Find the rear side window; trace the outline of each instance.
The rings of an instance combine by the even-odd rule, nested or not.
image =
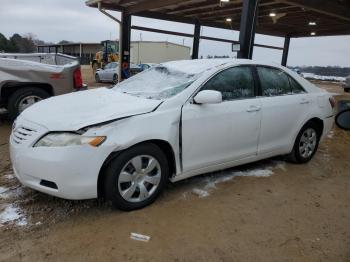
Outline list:
[[[295,80],[293,78],[289,77],[289,81],[291,86],[292,92],[294,94],[306,93],[305,92],[305,91],[301,85]]]
[[[243,67],[235,67],[227,69],[219,73],[210,79],[204,86],[201,90],[213,90],[221,92],[224,101],[230,100],[239,99],[249,98],[254,96],[254,82],[252,74],[250,67],[245,66]]]
[[[268,67],[257,67],[258,75],[259,75],[260,83],[262,90],[262,95],[265,96],[276,96],[290,94],[292,93],[291,85],[290,85],[288,77],[283,71],[276,69]]]

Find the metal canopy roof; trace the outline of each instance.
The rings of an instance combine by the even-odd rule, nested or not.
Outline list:
[[[311,32],[315,32],[316,36],[345,35],[350,34],[350,0],[259,0],[258,15],[256,33],[278,36],[303,37],[310,36]],[[128,14],[146,17],[194,24],[197,20],[201,25],[220,28],[239,30],[240,24],[242,5],[242,0],[232,0],[226,1],[214,0],[90,0],[85,3],[91,7],[97,7],[99,1],[101,2],[103,8],[111,10],[126,12]],[[315,22],[317,25],[309,25],[310,22]],[[233,21],[227,22],[228,17]],[[273,12],[276,16],[270,17]]]

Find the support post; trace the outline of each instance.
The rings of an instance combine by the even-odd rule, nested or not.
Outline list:
[[[254,23],[253,31],[252,35],[250,48],[249,51],[249,55],[248,59],[252,59],[253,57],[254,46],[255,40],[255,34],[256,24],[257,14],[254,18],[253,25]]]
[[[120,71],[122,71],[118,74],[121,76],[121,80],[127,79],[130,75],[130,51],[131,29],[131,15],[127,14],[124,12],[122,12],[121,17],[121,31],[119,42],[120,40],[120,47],[119,54],[121,63],[119,65]]]
[[[289,50],[290,42],[290,36],[286,36],[285,38],[283,51],[281,64],[282,66],[286,66],[287,64]]]
[[[255,33],[256,21],[258,6],[258,0],[243,0],[243,7],[241,16],[239,41],[240,43],[240,50],[237,55],[238,58],[252,59],[254,43]]]
[[[79,47],[79,56],[81,60],[82,54],[82,45],[80,42]]]
[[[193,43],[192,54],[192,59],[198,59],[199,53],[200,35],[201,26],[199,22],[200,21],[196,21],[194,31]]]

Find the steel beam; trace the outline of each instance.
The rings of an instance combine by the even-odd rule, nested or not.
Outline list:
[[[195,23],[194,34],[193,42],[192,55],[192,59],[198,59],[199,51],[200,38],[200,34],[201,26],[199,22],[198,21]]]
[[[122,12],[121,17],[121,28],[120,41],[120,45],[119,56],[122,58],[118,61],[120,61],[121,67],[119,64],[121,80],[127,79],[129,77],[130,73],[129,71],[130,67],[130,59],[131,29],[131,15],[127,14],[124,12]]]
[[[171,31],[158,29],[145,27],[139,26],[137,26],[133,25],[132,27],[131,25],[131,29],[143,31],[158,33],[165,34],[174,35],[184,37],[189,37],[191,38],[195,36],[193,34],[189,34],[185,33]]]
[[[248,59],[252,57],[253,48],[254,44],[255,29],[256,25],[256,20],[258,5],[258,0],[243,0],[243,5],[240,24],[240,33],[239,38],[240,46],[240,50],[237,55],[238,58],[244,58]]]
[[[137,2],[137,4],[132,5],[128,7],[125,9],[126,13],[131,14],[135,14],[139,12],[160,8],[167,7],[167,6],[176,5],[181,3],[184,1],[178,0],[142,0],[144,1]]]
[[[282,66],[286,66],[287,64],[288,55],[289,51],[290,41],[290,36],[286,36],[285,38],[283,51],[281,64]]]

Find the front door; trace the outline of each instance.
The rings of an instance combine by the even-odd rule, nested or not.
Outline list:
[[[193,102],[188,102],[183,106],[182,115],[182,145],[183,167],[183,172],[189,172],[194,170],[245,158],[256,155],[257,153],[258,140],[261,116],[261,106],[260,101],[256,96],[254,85],[254,81],[251,68],[247,66],[240,66],[223,70],[211,78],[200,90],[214,90],[222,92],[223,102],[218,104],[196,104]]]

